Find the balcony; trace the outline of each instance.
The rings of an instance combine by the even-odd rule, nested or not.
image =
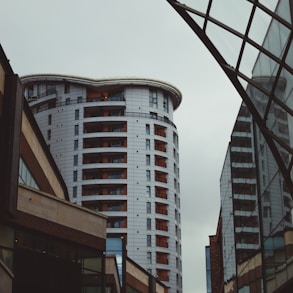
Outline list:
[[[155,172],[155,181],[165,183],[167,183],[167,180],[168,174],[164,172],[156,171]]]
[[[166,248],[168,248],[168,239],[170,239],[166,236],[156,235],[156,246]]]
[[[82,186],[82,196],[100,196],[98,195],[105,196],[123,196],[127,195],[127,186],[122,184],[113,184],[109,185],[105,184],[88,184]]]
[[[91,138],[84,138],[83,143],[83,148],[108,148],[123,147],[123,148],[127,147],[127,139],[125,138],[99,138],[93,137]]]
[[[98,180],[105,179],[127,179],[127,170],[125,169],[111,169],[107,170],[103,169],[104,170],[96,169],[84,169],[83,172],[83,180],[89,180],[100,179]]]
[[[166,152],[167,150],[167,143],[159,140],[154,140],[154,146],[155,150],[163,152]]]
[[[108,107],[102,106],[96,106],[92,107],[85,107],[84,110],[84,118],[99,117],[123,117],[124,115],[125,110],[125,106],[106,106]]]
[[[167,253],[160,252],[156,252],[156,263],[161,264],[163,264],[168,265],[169,263],[169,254]]]
[[[155,189],[155,196],[159,198],[166,199],[168,199],[168,189],[166,188],[156,186]]]
[[[87,94],[87,102],[106,102],[104,103],[111,101],[125,101],[124,94],[124,92],[122,91],[116,91],[114,92],[106,90],[104,91],[88,91]]]
[[[110,217],[107,221],[107,228],[127,228],[127,218],[125,217]]]
[[[156,124],[154,126],[154,134],[159,136],[166,137],[166,127]]]
[[[169,280],[169,272],[168,270],[158,269],[157,268],[157,272],[158,280],[168,282]]]
[[[112,133],[119,132],[127,132],[127,123],[122,121],[120,122],[114,121],[116,122],[88,122],[84,123],[84,133],[99,133],[108,132]]]
[[[101,163],[105,164],[108,163],[113,163],[117,164],[122,163],[127,163],[127,154],[125,153],[86,153],[88,154],[83,154],[83,164],[92,164]]]
[[[168,220],[156,219],[156,230],[167,231],[168,231]]]
[[[155,165],[160,167],[167,168],[167,158],[157,155],[155,155]]]
[[[127,211],[127,201],[122,201],[114,200],[108,201],[100,200],[102,201],[97,201],[83,202],[83,206],[92,210],[99,212],[107,212],[112,211],[114,212],[119,211],[123,212]]]
[[[157,214],[168,215],[168,205],[166,204],[164,204],[156,202],[155,205],[156,212]]]

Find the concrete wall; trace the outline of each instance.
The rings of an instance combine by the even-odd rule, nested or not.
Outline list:
[[[102,215],[68,202],[28,187],[23,185],[19,185],[18,210],[34,216],[77,230],[101,238],[106,239],[106,217]]]

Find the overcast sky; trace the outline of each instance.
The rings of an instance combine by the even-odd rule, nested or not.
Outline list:
[[[94,78],[117,77],[140,77],[157,79],[173,84],[184,94],[182,104],[175,113],[174,121],[178,128],[180,141],[180,170],[183,256],[183,293],[205,293],[206,289],[204,248],[208,243],[208,236],[215,233],[220,205],[219,180],[227,147],[241,100],[225,75],[209,53],[187,25],[165,0],[49,0],[1,0],[0,41],[15,72],[21,76],[36,73],[59,73]]]

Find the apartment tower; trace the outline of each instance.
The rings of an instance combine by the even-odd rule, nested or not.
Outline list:
[[[116,79],[98,80],[71,76],[42,74],[22,77],[25,90],[25,96],[28,101],[45,139],[67,185],[71,202],[102,213],[108,216],[107,233],[109,237],[123,238],[128,256],[163,282],[170,288],[169,292],[182,292],[180,201],[178,133],[173,120],[173,113],[179,107],[182,97],[178,89],[164,82],[148,79]]]

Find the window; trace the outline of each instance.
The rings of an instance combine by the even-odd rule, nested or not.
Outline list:
[[[148,165],[149,167],[150,163],[150,155],[146,155],[146,165]]]
[[[52,123],[52,116],[50,113],[48,116],[48,125],[51,125]]]
[[[146,124],[146,134],[148,134],[149,136],[150,132],[150,125],[148,124]]]
[[[150,139],[146,139],[146,150],[150,150]]]
[[[78,148],[78,140],[74,140],[74,150],[77,150]]]
[[[74,128],[74,135],[78,135],[79,133],[79,125],[75,125]]]
[[[150,186],[146,186],[146,193],[148,197],[151,197],[151,187]]]
[[[76,109],[75,112],[75,120],[78,120],[79,118],[79,109]]]
[[[149,105],[150,107],[154,107],[156,108],[158,107],[158,103],[157,92],[156,90],[150,90],[149,93]]]
[[[78,155],[74,155],[74,166],[77,166],[78,164]]]
[[[64,93],[69,93],[70,91],[70,84],[67,82],[65,82],[64,87]]]
[[[164,111],[168,113],[169,111],[169,102],[167,94],[164,93],[163,105]]]
[[[46,84],[46,94],[49,95],[55,94],[57,93],[56,90],[56,86],[53,84]]]
[[[152,263],[152,253],[151,252],[147,252],[147,263],[150,264]]]
[[[151,247],[152,246],[151,243],[151,235],[147,235],[147,247]]]
[[[271,216],[271,208],[266,206],[263,208],[263,214],[264,218],[270,218]]]
[[[71,104],[70,103],[70,98],[66,98],[65,103],[67,105]]]
[[[27,94],[28,98],[30,98],[34,96],[34,90],[33,86],[29,86],[27,89]]]
[[[73,170],[73,181],[76,182],[77,180],[77,176],[78,174],[76,169],[74,172]]]
[[[77,103],[81,103],[82,101],[82,96],[79,96],[77,99]]]
[[[23,160],[24,159],[20,158],[19,167],[19,182],[36,189],[40,189],[39,188],[33,176],[29,170],[27,166]]]
[[[151,174],[150,170],[146,170],[146,179],[147,181],[151,181]]]
[[[149,218],[147,218],[147,230],[151,230],[151,219]]]
[[[148,202],[146,204],[146,210],[148,214],[151,214],[151,204],[152,203]]]
[[[51,138],[51,130],[49,130],[51,129],[47,130],[47,140],[50,140]]]
[[[73,189],[73,198],[76,198],[77,196],[77,186],[74,186]]]

